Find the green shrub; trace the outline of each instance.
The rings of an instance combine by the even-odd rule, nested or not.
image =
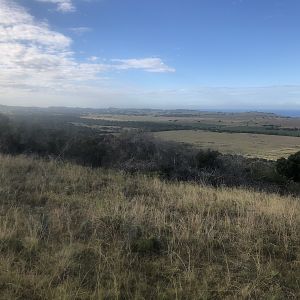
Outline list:
[[[219,162],[218,159],[218,158],[221,154],[217,151],[209,150],[201,150],[197,153],[196,158],[196,164],[198,169],[205,168],[209,168],[211,169],[217,167]]]
[[[278,159],[276,163],[276,168],[279,174],[281,174],[292,180],[296,182],[300,182],[300,151],[290,156],[287,159],[283,158]]]

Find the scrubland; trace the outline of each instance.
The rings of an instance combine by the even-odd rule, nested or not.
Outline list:
[[[0,156],[0,299],[300,299],[300,198],[237,189],[205,187],[194,183],[164,182],[157,178],[140,175],[130,175],[120,172],[84,167],[52,160],[48,161],[19,156]]]

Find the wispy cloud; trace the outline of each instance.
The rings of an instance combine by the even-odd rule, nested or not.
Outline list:
[[[71,31],[76,34],[80,36],[81,35],[85,33],[93,31],[92,30],[92,28],[88,27],[74,27],[70,28],[70,30]]]
[[[94,62],[99,60],[99,57],[95,56],[90,56],[88,59],[88,61]]]
[[[111,62],[116,63],[113,67],[120,70],[136,69],[140,69],[149,72],[165,73],[170,72],[175,72],[175,69],[168,66],[159,58],[142,58],[140,59],[113,59]]]
[[[44,2],[56,4],[57,11],[64,12],[72,12],[76,11],[75,5],[73,4],[72,0],[35,0],[39,2]]]

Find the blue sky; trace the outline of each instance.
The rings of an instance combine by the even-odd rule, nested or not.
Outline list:
[[[42,106],[55,105],[103,107],[113,106],[132,107],[247,109],[300,109],[300,1],[294,0],[90,0],[0,0],[0,86],[3,90],[0,100],[1,104],[34,105]]]

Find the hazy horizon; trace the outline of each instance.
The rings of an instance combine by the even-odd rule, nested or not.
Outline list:
[[[0,0],[0,83],[1,91],[0,104],[7,105],[47,107],[56,106],[101,108],[109,107],[138,108],[263,111],[300,110],[300,66],[299,15],[300,3],[294,0],[252,0],[209,0],[183,2],[179,1],[93,0]]]

